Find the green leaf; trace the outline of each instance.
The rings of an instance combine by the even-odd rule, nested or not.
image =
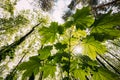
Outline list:
[[[83,65],[84,63],[89,65],[92,66],[98,66],[98,64],[96,60],[93,60],[89,57],[85,55],[80,55],[79,58]]]
[[[99,67],[98,72],[94,72],[93,75],[92,79],[93,77],[93,80],[120,80],[118,76],[115,74],[106,69],[102,68],[100,68]]]
[[[84,77],[88,74],[83,70],[81,69],[78,69],[74,70],[74,77],[81,80],[86,80],[86,77]],[[96,78],[96,80],[97,80],[97,79]]]
[[[64,63],[63,58],[69,58],[70,57],[68,53],[64,52],[60,53],[56,53],[53,57],[55,62],[58,63]]]
[[[21,71],[21,70],[25,70],[24,74],[23,72],[22,80],[26,80],[26,78],[31,76],[33,72],[35,76],[39,71],[39,67],[41,66],[40,59],[39,60],[38,56],[34,56],[30,58],[28,62],[24,62],[19,65],[17,69]]]
[[[94,22],[94,18],[92,14],[91,16],[91,12],[89,11],[91,11],[90,7],[84,7],[81,9],[77,9],[76,13],[73,15],[72,14],[72,18],[68,21],[65,23],[66,28],[67,27],[71,27],[71,25],[76,25],[76,27],[82,29],[87,29],[85,28],[92,26],[90,25]]]
[[[41,39],[42,43],[52,43],[56,40],[57,36],[56,34],[58,33],[58,23],[56,22],[52,22],[50,26],[48,27],[42,27],[40,30],[40,35],[43,37]]]
[[[86,37],[86,35],[87,35],[85,30],[81,30],[79,29],[74,32],[73,33],[73,37],[77,38],[78,39],[82,37]]]
[[[92,59],[96,59],[97,53],[100,54],[101,54],[105,53],[106,49],[107,48],[98,41],[93,38],[95,37],[90,36],[88,37],[85,38],[87,39],[84,39],[81,45],[82,45],[83,49],[83,54],[88,56]]]
[[[91,11],[90,7],[84,7],[80,10],[77,10],[75,14],[73,15],[74,21],[75,21],[77,25],[85,27],[89,27],[94,21],[94,17],[91,15],[90,11]]]
[[[45,78],[49,76],[50,75],[52,77],[56,76],[55,75],[56,70],[56,66],[52,65],[47,65],[43,66],[41,70],[43,71],[43,77]]]
[[[17,27],[18,26],[27,24],[29,22],[28,19],[27,19],[23,16],[21,15],[19,15],[15,17],[11,17],[8,19],[4,18],[0,18],[0,26],[3,26],[1,28],[4,30],[9,30],[11,28]]]
[[[1,7],[5,10],[9,12],[9,13],[13,15],[14,11],[14,5],[10,0],[6,0],[5,2],[4,0],[4,5],[1,6],[0,4],[0,8]]]
[[[59,34],[63,34],[64,30],[64,27],[60,25],[59,27],[58,25],[58,32]]]
[[[107,40],[110,39],[114,39],[118,37],[120,37],[120,33],[119,35],[120,31],[120,30],[118,30],[114,27],[120,25],[120,14],[112,14],[112,16],[109,12],[108,14],[104,14],[104,15],[97,19],[96,20],[93,26],[93,28],[91,32],[91,33],[95,38],[96,39],[100,41],[103,41],[107,39]]]
[[[41,60],[47,59],[51,54],[50,50],[51,51],[52,50],[52,46],[45,46],[44,48],[39,50],[38,53],[40,54],[39,57]]]
[[[60,51],[64,51],[67,47],[67,44],[57,43],[56,42],[55,47],[56,49]]]

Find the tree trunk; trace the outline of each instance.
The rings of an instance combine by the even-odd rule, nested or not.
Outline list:
[[[9,52],[14,51],[16,47],[22,43],[34,30],[35,28],[41,24],[42,23],[39,23],[33,27],[29,32],[18,40],[7,46],[3,47],[0,51],[0,63],[1,61],[1,60],[5,58],[7,54],[8,56]],[[3,57],[3,55],[4,55],[4,56]]]

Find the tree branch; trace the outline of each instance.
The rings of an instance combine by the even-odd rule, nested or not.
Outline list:
[[[22,61],[26,54],[27,53],[25,53],[20,60],[13,70],[10,72],[10,75],[9,73],[5,79],[6,80],[11,79],[12,80],[16,73],[16,70],[19,65]]]
[[[102,4],[98,6],[94,7],[92,7],[93,10],[100,9],[98,8],[103,8],[103,7],[111,5],[111,4],[120,3],[120,0],[114,0],[114,1],[106,3],[107,4]]]

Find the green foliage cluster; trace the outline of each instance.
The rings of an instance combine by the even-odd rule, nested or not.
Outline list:
[[[25,16],[19,15],[15,17],[11,17],[8,19],[4,18],[0,18],[0,29],[3,30],[7,30],[11,28],[13,28],[17,26],[24,25],[29,22],[28,21],[26,18],[23,17]]]
[[[16,5],[17,0],[13,1],[13,2],[10,0],[1,0],[0,3],[1,3],[0,7],[4,9],[4,10],[8,12],[12,15],[14,14],[14,5]]]
[[[97,54],[99,54],[101,55],[105,53],[107,49],[105,45],[103,43],[107,40],[111,39],[112,40],[120,37],[120,30],[118,30],[114,27],[120,25],[120,14],[112,14],[108,13],[101,16],[95,19],[91,12],[91,11],[90,7],[85,7],[81,9],[79,9],[77,10],[75,14],[74,14],[62,25],[58,25],[58,23],[57,22],[53,22],[49,25],[51,26],[44,26],[41,28],[39,30],[40,35],[42,36],[41,39],[42,46],[38,52],[38,55],[30,58],[28,62],[23,62],[18,68],[18,70],[23,71],[24,71],[22,78],[24,80],[28,77],[32,76],[32,74],[36,75],[37,73],[42,72],[43,79],[47,78],[48,77],[55,77],[55,74],[57,65],[59,65],[59,68],[63,77],[61,77],[61,80],[108,80],[119,80],[119,77],[115,74],[101,66],[96,60]],[[83,54],[76,55],[73,50],[74,49],[76,45],[77,45],[81,46],[83,50],[80,52]],[[58,50],[56,51],[53,50]]]
[[[39,69],[40,65],[41,67],[40,58],[39,60],[38,56],[33,56],[32,58],[31,56],[28,62],[23,62],[22,65],[21,65],[17,68],[20,70],[25,70],[23,74],[23,76],[22,80],[27,80],[25,79],[33,74],[36,75],[38,73],[39,73],[40,70]]]

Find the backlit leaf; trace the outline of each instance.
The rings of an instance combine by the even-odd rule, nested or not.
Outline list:
[[[74,77],[81,80],[86,80],[86,77],[84,77],[88,75],[87,74],[84,70],[80,69],[76,69],[75,71],[74,69]]]
[[[82,37],[85,37],[87,35],[85,31],[86,30],[81,30],[79,29],[74,32],[73,33],[73,37],[80,39],[78,38]]]
[[[41,70],[43,71],[43,77],[45,78],[49,76],[50,75],[52,77],[54,77],[56,69],[56,66],[52,65],[46,65],[44,66],[43,66]]]
[[[48,46],[44,47],[43,49],[41,49],[38,51],[40,55],[39,56],[40,59],[43,60],[48,58],[51,54],[51,52],[50,52],[52,48],[52,46]]]
[[[67,27],[71,27],[71,25],[76,25],[76,27],[82,29],[87,29],[85,28],[90,27],[90,25],[94,22],[94,18],[92,14],[91,16],[91,14],[90,10],[91,12],[90,7],[84,7],[81,9],[77,9],[76,13],[73,15],[72,14],[72,18],[68,21],[65,23],[66,28]]]
[[[98,54],[96,53],[101,54],[105,53],[106,49],[106,47],[100,43],[100,42],[95,40],[94,37],[90,36],[88,37],[87,38],[83,40],[82,44],[81,44],[83,48],[83,54],[88,56],[92,59],[95,59],[97,55]]]
[[[119,35],[120,31],[120,30],[119,30],[114,27],[120,25],[120,14],[112,14],[112,16],[109,12],[108,14],[106,14],[97,19],[96,20],[93,26],[93,28],[91,32],[91,33],[95,38],[96,39],[100,41],[102,41],[108,39],[113,39],[119,37],[120,37],[120,33]]]
[[[21,70],[25,70],[24,74],[23,72],[22,80],[26,80],[26,78],[31,76],[33,72],[35,76],[39,71],[39,67],[41,66],[40,59],[39,60],[38,56],[33,56],[32,58],[31,56],[28,62],[24,62],[19,65],[17,69],[21,71]]]
[[[41,39],[42,43],[53,43],[57,37],[56,33],[57,34],[58,33],[58,23],[54,22],[52,22],[50,26],[51,27],[42,27],[40,30],[40,35],[43,37]],[[62,31],[59,32],[60,34],[61,32]]]
[[[99,72],[94,72],[93,75],[93,80],[119,80],[118,76],[111,72],[103,68],[99,68],[98,71]]]

